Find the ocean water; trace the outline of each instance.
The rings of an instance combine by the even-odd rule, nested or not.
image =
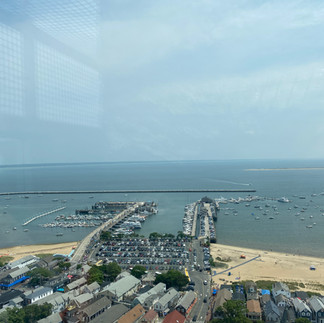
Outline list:
[[[38,190],[52,190],[157,189],[235,189],[254,188],[257,192],[251,194],[267,198],[265,201],[254,202],[247,208],[244,203],[236,204],[221,204],[216,225],[217,241],[224,244],[324,257],[323,239],[324,225],[324,195],[320,195],[324,188],[324,160],[231,160],[225,161],[142,162],[130,163],[73,164],[0,167],[0,192]],[[131,194],[91,194],[95,198],[89,198],[89,194],[53,195],[11,196],[10,200],[4,196],[0,196],[0,247],[29,244],[65,242],[81,240],[91,229],[85,228],[76,228],[74,233],[69,229],[43,229],[39,224],[53,221],[58,214],[74,214],[75,209],[90,207],[97,201],[156,201],[159,206],[159,213],[148,217],[139,233],[147,235],[152,231],[174,233],[182,229],[182,220],[185,205],[202,198],[205,194],[195,193],[133,193]],[[65,210],[41,218],[22,228],[25,219],[65,205]],[[228,198],[246,197],[249,193],[208,193],[209,198]],[[292,203],[280,203],[276,200],[283,196],[287,197]],[[272,169],[281,167],[281,170],[267,170],[252,171],[248,169]],[[57,237],[56,232],[62,232],[63,236]],[[256,205],[262,206],[262,210],[255,208]],[[29,231],[23,232],[26,227]],[[301,168],[297,170],[288,168]]]

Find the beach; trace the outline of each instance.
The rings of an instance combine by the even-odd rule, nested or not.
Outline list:
[[[266,280],[303,283],[305,287],[299,287],[298,290],[310,291],[324,293],[324,287],[323,283],[324,275],[324,259],[322,258],[303,256],[255,249],[217,244],[211,244],[211,255],[216,262],[218,257],[228,265],[229,271],[221,273],[226,268],[213,268],[212,271],[216,270],[216,275],[213,275],[213,280],[214,286],[220,285],[229,282],[235,282],[247,280],[257,281],[260,280]],[[310,270],[310,266],[314,266],[316,270]],[[245,259],[241,258],[241,254],[245,256]],[[227,272],[231,273],[230,277]]]
[[[78,242],[68,242],[66,243],[50,244],[28,245],[19,246],[4,248],[0,248],[0,256],[9,256],[15,258],[12,260],[17,260],[27,255],[48,254],[57,254],[55,253],[64,254],[68,254],[71,252],[72,248],[77,246]]]

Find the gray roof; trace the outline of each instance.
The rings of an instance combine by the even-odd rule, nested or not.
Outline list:
[[[70,290],[74,289],[80,286],[80,285],[84,285],[87,281],[84,277],[81,277],[81,278],[67,285],[67,288]]]
[[[105,308],[107,308],[111,306],[111,302],[107,297],[103,297],[99,299],[98,299],[94,302],[82,310],[82,312],[86,313],[88,317],[90,317],[95,314],[99,312],[101,310]]]
[[[30,261],[34,261],[35,262],[39,260],[40,258],[37,257],[32,255],[28,255],[18,260],[8,263],[7,267],[8,266],[10,268],[19,267],[17,266],[22,266],[26,263]]]
[[[180,299],[176,307],[181,306],[187,310],[193,302],[196,297],[196,296],[195,292],[191,291],[187,291],[184,296]]]
[[[68,300],[71,292],[66,293],[62,293],[56,292],[42,299],[35,302],[35,304],[40,305],[44,304],[45,303],[49,303],[53,305],[55,308],[55,306],[59,306],[62,304],[66,303]]]
[[[276,304],[272,301],[271,300],[269,301],[265,304],[264,311],[266,316],[272,312],[274,312],[279,317],[280,317],[280,313],[279,309]]]
[[[26,296],[27,299],[30,299],[38,297],[48,292],[54,291],[51,289],[53,288],[45,287],[42,286],[36,289],[31,293],[27,295]]]
[[[97,317],[90,322],[93,323],[112,323],[119,319],[119,318],[127,312],[129,311],[129,308],[122,304],[118,304],[111,307],[102,314]]]
[[[284,291],[290,292],[290,291],[288,287],[285,283],[281,282],[276,282],[273,286],[272,290],[275,291],[285,290]]]
[[[15,279],[20,276],[25,274],[31,270],[29,268],[25,266],[26,267],[23,267],[19,269],[18,268],[13,270],[13,271],[10,272],[8,276],[12,277],[11,278]]]
[[[38,321],[36,322],[39,323],[58,323],[62,322],[62,320],[59,314],[60,313],[54,313],[49,316],[45,318]]]
[[[285,295],[280,294],[276,296],[275,299],[276,304],[277,304],[282,301],[286,302],[288,301],[287,297],[283,296]]]
[[[224,303],[232,298],[232,292],[227,289],[222,289],[218,291],[215,298],[215,308],[219,308],[218,307],[223,305]]]
[[[93,294],[89,293],[85,293],[83,294],[82,294],[74,298],[74,300],[78,303],[76,304],[80,305],[92,299],[93,299]]]
[[[86,288],[92,293],[95,291],[100,289],[100,286],[96,281],[92,283],[93,284],[87,285],[84,287]]]
[[[135,287],[140,284],[140,280],[131,275],[127,276],[125,276],[119,280],[115,282],[104,288],[105,291],[109,291],[111,294],[116,295],[117,298],[119,298]]]
[[[167,293],[162,296],[159,300],[158,302],[162,305],[162,307],[166,306],[171,300],[179,294],[174,288],[170,288]]]
[[[311,311],[307,304],[302,301],[301,300],[297,298],[293,298],[293,300],[292,298],[293,304],[295,308],[296,312],[300,312],[305,311],[311,312]]]
[[[324,308],[324,305],[322,301],[318,298],[314,296],[312,297],[308,300],[308,301],[311,308],[316,312],[317,312],[322,310],[323,312]]]
[[[158,284],[149,290],[145,293],[144,293],[137,297],[136,298],[140,304],[144,304],[146,300],[150,297],[154,295],[156,295],[160,294],[164,292],[166,288],[166,286],[164,283],[160,283]]]

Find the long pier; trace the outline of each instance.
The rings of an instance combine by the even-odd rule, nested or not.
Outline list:
[[[67,207],[62,207],[55,209],[41,214],[33,217],[22,224],[22,226],[25,226],[37,219],[53,213],[58,212],[66,208]]]
[[[77,190],[65,191],[34,191],[12,192],[0,192],[0,196],[21,195],[31,195],[52,194],[107,194],[122,193],[126,194],[131,193],[212,193],[210,192],[219,193],[252,193],[257,191],[254,189],[155,189],[151,190],[89,190],[81,191]]]

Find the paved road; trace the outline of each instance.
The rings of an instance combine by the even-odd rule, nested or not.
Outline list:
[[[144,202],[137,202],[131,207],[123,211],[117,215],[112,219],[109,220],[97,228],[86,236],[81,242],[78,246],[73,255],[70,261],[74,263],[78,263],[82,262],[83,257],[92,239],[97,236],[99,238],[100,234],[103,230],[107,230],[120,221],[124,218],[128,216],[136,210],[136,209],[144,204]]]

